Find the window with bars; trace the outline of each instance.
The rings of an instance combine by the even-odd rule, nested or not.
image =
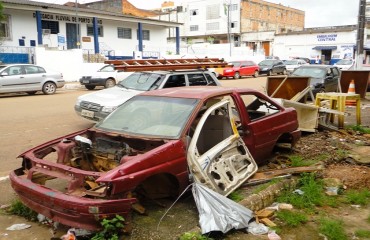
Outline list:
[[[207,23],[206,25],[206,29],[209,30],[219,30],[219,22],[214,22],[212,23]]]
[[[11,36],[10,35],[10,16],[8,15],[4,15],[4,19],[0,22],[0,37],[4,39],[5,40],[10,40]]]
[[[150,30],[142,30],[143,38],[143,40],[150,40]],[[139,32],[137,29],[137,39],[139,39]]]
[[[220,13],[219,7],[221,7],[217,4],[213,4],[215,5],[207,5],[206,14],[206,18],[207,20],[214,19],[219,19],[220,17],[219,11]]]
[[[230,4],[230,11],[237,11],[238,9],[238,4]]]
[[[93,25],[87,25],[87,35],[90,36],[94,36],[94,34]],[[103,33],[103,26],[99,25],[98,26],[98,35],[99,37],[103,37],[104,36]]]
[[[132,39],[132,29],[128,28],[123,28],[119,27],[118,26],[117,31],[118,38],[127,39]]]
[[[199,26],[197,25],[191,25],[190,27],[190,31],[198,31],[199,30]]]
[[[50,33],[53,34],[58,34],[59,32],[59,22],[57,21],[53,21],[43,20],[41,21],[42,27],[42,29],[50,29]]]

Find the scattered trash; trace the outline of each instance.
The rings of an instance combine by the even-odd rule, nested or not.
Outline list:
[[[333,196],[338,195],[338,189],[339,191],[338,187],[326,187],[325,195],[326,194],[329,196]]]
[[[74,231],[72,230],[74,229],[70,229],[66,232],[68,233],[64,235],[59,239],[64,240],[75,240],[77,239]]]
[[[278,210],[289,210],[293,209],[293,205],[291,204],[283,203],[279,203],[278,206]]]
[[[258,223],[254,221],[254,222],[249,223],[249,225],[247,229],[248,233],[250,233],[254,235],[263,235],[268,233],[269,229],[268,227],[261,223]]]
[[[268,234],[268,239],[271,240],[281,240],[281,237],[274,231],[270,231]]]
[[[361,208],[361,205],[351,205],[351,207],[357,208],[357,209]]]
[[[26,229],[31,227],[32,226],[27,224],[21,223],[23,224],[15,224],[5,229],[8,230],[12,231],[17,230],[21,230]]]
[[[305,193],[301,190],[299,189],[295,189],[297,190],[293,191],[293,193],[296,193],[300,195],[303,195]]]
[[[10,207],[12,205],[8,204],[3,204],[5,205],[1,205],[0,208],[1,209],[5,209]]]

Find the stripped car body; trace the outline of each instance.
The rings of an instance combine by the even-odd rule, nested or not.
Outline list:
[[[56,139],[29,150],[19,156],[23,158],[22,167],[10,173],[11,186],[27,206],[53,220],[72,227],[94,230],[99,228],[99,220],[113,217],[117,214],[122,215],[129,223],[131,207],[141,195],[147,196],[153,199],[179,195],[195,178],[226,196],[257,170],[256,163],[262,164],[267,161],[276,143],[281,142],[295,144],[300,136],[296,111],[292,108],[285,108],[256,90],[207,86],[208,87],[179,87],[145,92],[130,99],[102,121],[91,128]],[[209,119],[219,119],[212,123]]]

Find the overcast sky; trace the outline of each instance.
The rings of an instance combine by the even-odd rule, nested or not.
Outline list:
[[[347,25],[353,25],[357,23],[358,18],[359,0],[266,0],[266,1],[283,5],[305,11],[305,28],[314,27],[334,26]],[[144,9],[151,9],[160,8],[161,4],[167,0],[128,0],[136,7]],[[63,4],[69,1],[63,0],[36,0],[42,2],[46,2],[58,4]],[[77,0],[80,3],[92,2],[97,0]],[[183,0],[172,0],[175,4],[180,2]],[[68,0],[74,2],[75,0]],[[228,0],[224,1],[228,3]]]

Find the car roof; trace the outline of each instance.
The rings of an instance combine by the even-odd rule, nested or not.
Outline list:
[[[153,91],[147,91],[138,95],[145,96],[152,96],[173,97],[184,98],[205,99],[213,96],[224,95],[229,94],[233,92],[257,92],[256,90],[245,88],[224,87],[220,86],[190,86],[186,87],[182,87],[168,88],[160,89]]]
[[[191,69],[187,70],[171,70],[165,71],[167,70],[148,71],[139,71],[141,72],[148,73],[165,74],[173,74],[190,73],[195,73],[204,72],[211,73],[207,70],[201,69]]]
[[[336,68],[335,66],[329,65],[316,64],[313,64],[309,65],[303,65],[298,68],[324,68],[322,69],[326,68],[324,69],[329,68]]]

